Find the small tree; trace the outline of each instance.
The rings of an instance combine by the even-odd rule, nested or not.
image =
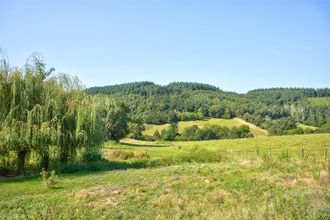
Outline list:
[[[209,112],[207,107],[205,106],[201,106],[198,110],[198,114],[203,118],[204,117],[208,117]]]
[[[178,127],[176,123],[171,124],[167,129],[166,129],[162,131],[161,136],[163,140],[170,141],[174,140],[175,138],[178,134]]]
[[[108,106],[108,109],[106,114],[105,123],[107,134],[108,139],[113,140],[117,142],[122,138],[126,136],[129,132],[128,125],[129,118],[128,117],[128,108],[122,103],[115,103],[117,104],[112,104]]]
[[[145,127],[142,121],[141,120],[137,120],[134,122],[129,122],[128,125],[131,137],[137,139],[142,137],[142,133],[145,129]]]
[[[153,135],[154,139],[156,140],[160,140],[161,139],[161,135],[159,131],[157,130],[156,130]]]

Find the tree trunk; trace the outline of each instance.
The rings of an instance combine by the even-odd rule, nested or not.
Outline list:
[[[25,160],[27,152],[26,150],[21,150],[23,151],[19,151],[17,157],[18,155],[17,162],[17,176],[22,175],[20,174],[25,174]]]
[[[48,152],[44,154],[42,160],[42,167],[46,169],[46,171],[49,167],[49,156]]]

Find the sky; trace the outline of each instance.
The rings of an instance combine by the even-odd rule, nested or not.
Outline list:
[[[9,60],[11,66],[22,66],[33,52],[40,52],[49,67],[54,67],[58,73],[65,73],[78,76],[86,87],[108,85],[138,81],[152,81],[158,84],[165,84],[176,81],[202,82],[214,85],[226,91],[245,92],[253,89],[275,87],[330,87],[330,0],[178,0],[130,0],[90,1],[84,0],[76,1],[59,0],[55,1],[17,0],[0,0],[0,47]]]

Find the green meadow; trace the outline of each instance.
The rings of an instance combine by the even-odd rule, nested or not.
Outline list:
[[[316,98],[308,98],[309,102],[314,105],[317,106],[329,106],[330,104],[330,98],[328,97],[318,97]]]
[[[178,122],[179,133],[180,132],[182,132],[185,128],[190,127],[194,125],[196,125],[201,128],[205,126],[216,125],[231,128],[236,126],[237,127],[243,125],[248,125],[252,134],[257,137],[262,136],[267,136],[268,132],[265,130],[258,127],[239,118],[228,119],[216,118],[210,118],[210,119],[191,121],[182,121]],[[158,125],[146,124],[146,130],[142,133],[145,135],[149,135],[149,136],[153,135],[156,130],[160,131],[167,128],[169,124]]]
[[[302,128],[304,130],[310,130],[314,131],[318,129],[318,127],[307,125],[299,123],[297,123],[297,127],[300,128]]]
[[[271,136],[246,139],[185,142],[150,142],[124,139],[119,143],[107,142],[103,152],[103,159],[84,167],[76,167],[73,173],[58,173],[56,186],[51,189],[46,188],[40,177],[6,179],[0,180],[0,219],[179,219],[183,218],[188,219],[330,219],[329,154],[330,134],[314,134],[276,137]]]

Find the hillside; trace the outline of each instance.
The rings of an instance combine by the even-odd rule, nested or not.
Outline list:
[[[186,128],[191,126],[196,125],[199,127],[203,127],[209,125],[217,125],[219,126],[231,128],[235,126],[237,127],[241,125],[248,125],[252,134],[256,137],[261,136],[267,136],[268,132],[265,130],[258,127],[239,118],[227,119],[212,118],[210,119],[191,121],[180,121],[178,124],[179,132],[181,132]],[[156,130],[160,131],[167,128],[170,124],[156,125],[146,124],[146,130],[142,133],[145,135],[153,135]]]
[[[298,128],[302,128],[304,130],[310,130],[314,131],[318,129],[318,127],[306,125],[304,124],[298,123],[297,126]]]
[[[330,104],[330,97],[319,97],[315,98],[310,98],[308,99],[312,105],[319,106],[329,106]]]
[[[280,135],[300,133],[306,131],[298,129],[297,123],[321,128],[314,132],[330,132],[330,88],[319,89],[307,88],[281,88],[259,89],[253,90],[243,94],[239,94],[232,92],[225,92],[215,86],[201,83],[181,82],[171,83],[167,85],[160,85],[150,82],[136,82],[110,86],[98,87],[93,87],[86,90],[89,94],[96,96],[107,96],[116,100],[122,101],[130,110],[130,116],[135,119],[140,120],[147,124],[163,124],[181,121],[189,121],[204,120],[208,118],[222,118],[227,119],[240,118],[247,122],[251,123],[262,129],[267,130],[270,135]]]
[[[115,94],[129,94],[148,95],[157,94],[172,93],[184,90],[186,89],[193,90],[215,91],[220,92],[221,90],[214,86],[206,84],[201,83],[183,82],[174,82],[164,86],[158,85],[152,82],[144,81],[142,82],[137,82],[120,84],[108,86],[95,87],[87,88],[87,92],[91,94],[104,94],[108,95]]]

